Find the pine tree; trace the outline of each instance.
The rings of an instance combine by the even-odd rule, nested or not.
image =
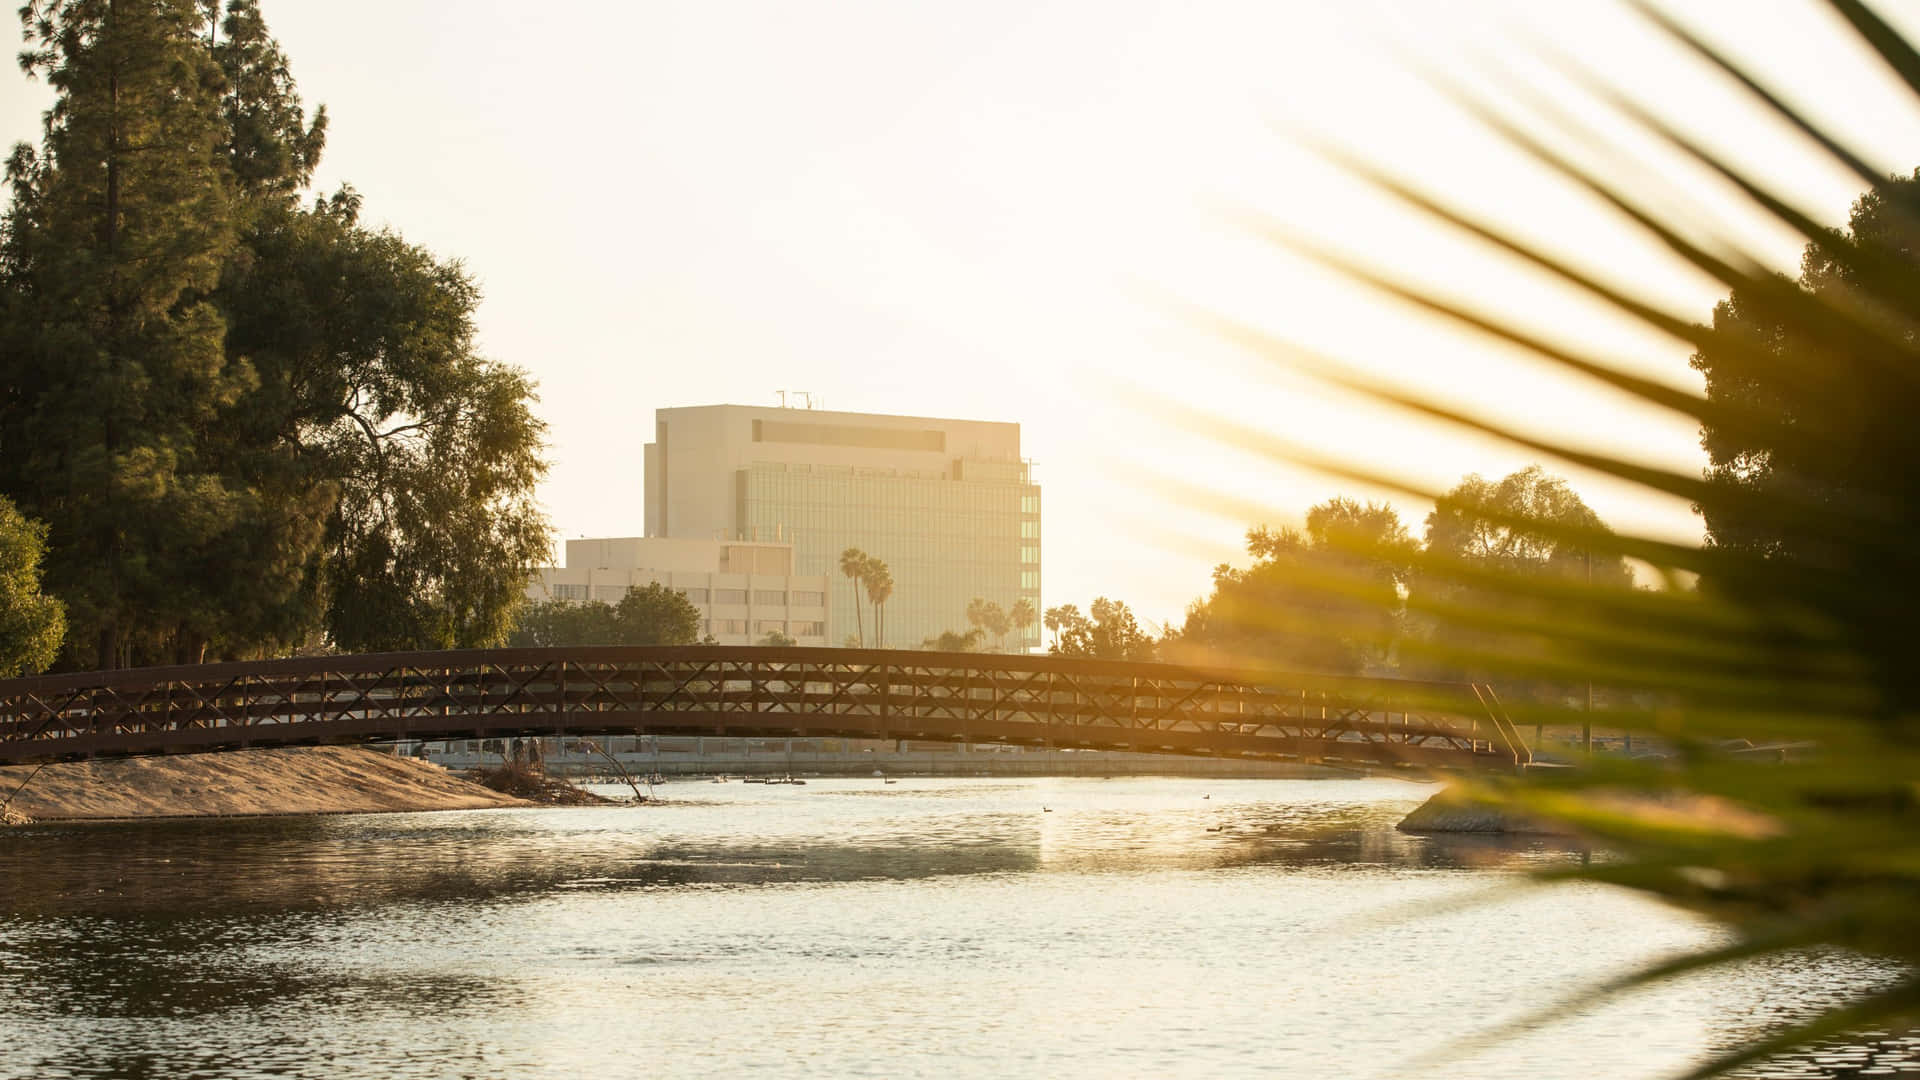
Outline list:
[[[227,80],[222,102],[228,164],[242,195],[290,204],[308,184],[324,148],[328,122],[324,105],[308,121],[285,55],[270,34],[256,0],[229,0],[211,51]]]
[[[190,0],[38,0],[23,8],[26,71],[46,78],[59,95],[46,117],[42,151],[18,146],[7,164],[13,196],[0,265],[9,294],[2,380],[6,388],[0,484],[52,530],[48,583],[67,599],[77,638],[91,639],[96,662],[107,668],[160,647],[206,620],[213,606],[195,586],[194,562],[226,548],[226,534],[251,508],[198,458],[197,441],[250,385],[251,373],[225,356],[223,319],[209,297],[233,248],[232,186],[220,152],[222,75],[199,36],[204,12]]]

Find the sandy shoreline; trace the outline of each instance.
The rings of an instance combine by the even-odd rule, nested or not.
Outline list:
[[[423,811],[530,806],[529,802],[489,790],[430,763],[354,747],[311,747],[47,764],[13,799],[7,812],[37,821],[58,821]],[[0,766],[0,801],[4,801],[33,771],[35,766]]]

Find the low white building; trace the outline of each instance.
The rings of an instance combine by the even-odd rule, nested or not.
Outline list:
[[[567,540],[564,567],[538,568],[526,591],[529,599],[618,604],[628,590],[656,582],[679,591],[701,612],[701,632],[722,644],[755,644],[776,630],[803,645],[828,646],[831,594],[826,576],[794,576],[791,543],[628,537]]]

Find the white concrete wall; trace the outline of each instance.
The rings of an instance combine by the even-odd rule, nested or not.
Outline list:
[[[643,460],[644,489],[648,496],[642,500],[645,506],[644,517],[644,532],[647,537],[662,537],[666,535],[663,524],[659,519],[658,505],[650,493],[658,491],[663,480],[658,444],[650,442],[644,445]]]

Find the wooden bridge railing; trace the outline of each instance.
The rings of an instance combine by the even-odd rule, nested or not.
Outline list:
[[[306,744],[543,735],[625,734],[903,738],[1442,768],[1514,767],[1528,757],[1517,731],[1475,686],[1013,655],[727,646],[472,650],[340,656],[61,675],[0,681],[0,762],[190,752]]]

